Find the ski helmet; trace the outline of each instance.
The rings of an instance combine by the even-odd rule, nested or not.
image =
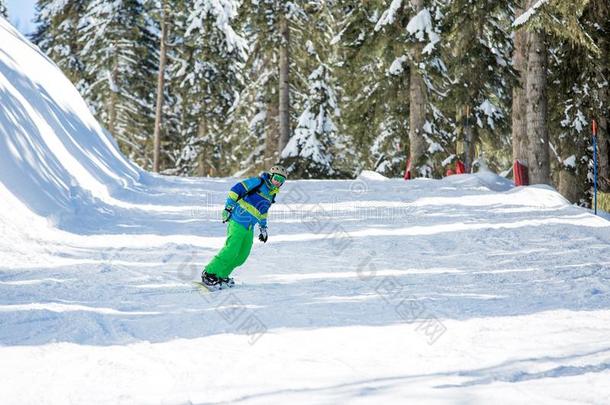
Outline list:
[[[289,177],[288,176],[287,170],[282,166],[278,165],[274,165],[269,171],[269,172],[271,175],[276,174],[278,174],[285,178]]]

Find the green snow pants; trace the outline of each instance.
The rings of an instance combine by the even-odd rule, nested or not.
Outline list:
[[[227,233],[227,238],[224,246],[210,262],[205,268],[205,272],[215,275],[220,278],[227,278],[235,268],[243,264],[249,256],[253,242],[253,227],[248,229],[231,219],[228,224]]]

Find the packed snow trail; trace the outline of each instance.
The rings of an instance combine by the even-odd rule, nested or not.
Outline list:
[[[0,272],[1,397],[20,403],[66,403],[213,403],[217,402],[266,403],[293,401],[300,403],[371,403],[422,400],[432,403],[478,402],[585,403],[607,402],[610,358],[610,300],[608,295],[610,223],[566,203],[557,193],[545,187],[511,188],[489,174],[451,177],[442,181],[417,180],[289,181],[270,217],[270,242],[256,243],[250,260],[236,272],[238,288],[205,295],[197,292],[190,283],[223,242],[223,226],[218,218],[208,218],[208,209],[183,215],[164,225],[163,235],[140,233],[138,228],[124,227],[126,235],[77,235],[53,230],[53,244],[48,250],[49,264],[3,267]],[[195,182],[220,196],[234,180]],[[211,203],[220,212],[223,200],[219,197]],[[42,234],[36,244],[50,246]]]
[[[93,118],[79,94],[51,61],[0,17],[0,378],[0,398],[7,404],[106,404],[301,403],[305,404],[368,403],[610,403],[610,256],[610,222],[569,204],[549,187],[513,188],[507,181],[490,173],[455,176],[442,180],[390,180],[368,172],[355,181],[288,181],[271,211],[268,244],[256,243],[249,261],[236,271],[237,288],[203,295],[191,284],[225,240],[220,214],[228,190],[237,179],[186,179],[159,177],[144,172],[122,157],[116,145]]]

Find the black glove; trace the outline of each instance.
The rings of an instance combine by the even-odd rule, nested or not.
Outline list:
[[[263,242],[265,244],[268,239],[268,237],[267,228],[260,228],[259,240]]]
[[[229,206],[225,207],[223,212],[222,215],[223,223],[226,223],[230,218],[232,214],[233,207]]]

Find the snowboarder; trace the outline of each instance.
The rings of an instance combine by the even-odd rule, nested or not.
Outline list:
[[[248,257],[253,243],[254,224],[259,224],[259,240],[265,243],[268,239],[267,226],[267,214],[270,207],[275,201],[276,196],[287,177],[287,171],[283,166],[275,165],[268,172],[264,172],[258,177],[249,178],[234,185],[230,191],[222,214],[223,222],[228,222],[227,237],[224,247],[217,254],[207,265],[202,274],[202,283],[209,288],[219,289],[225,287],[232,287],[235,281],[229,276],[234,269],[244,263]]]

